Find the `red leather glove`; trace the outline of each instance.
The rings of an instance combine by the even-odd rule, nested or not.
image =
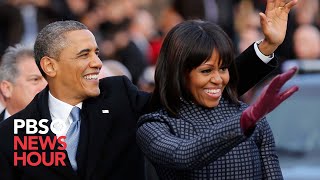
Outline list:
[[[299,89],[298,86],[293,86],[280,93],[280,90],[283,85],[291,78],[292,78],[297,70],[297,67],[293,67],[295,68],[292,68],[288,71],[279,75],[273,78],[269,85],[270,86],[265,87],[261,94],[255,102],[246,109],[244,111],[242,114],[240,121],[240,125],[242,129],[245,133],[252,128],[253,128],[258,121],[267,114],[269,113],[285,100],[289,97]]]

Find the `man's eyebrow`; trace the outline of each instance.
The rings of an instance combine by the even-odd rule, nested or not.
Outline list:
[[[77,55],[81,55],[82,53],[86,53],[90,52],[90,49],[88,48],[86,49],[84,49],[77,53]],[[100,51],[99,48],[96,48],[95,51]]]
[[[90,52],[90,49],[86,48],[88,49],[84,49],[77,53],[77,55],[81,55],[79,54]]]

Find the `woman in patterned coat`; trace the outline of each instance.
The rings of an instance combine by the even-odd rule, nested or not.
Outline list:
[[[249,106],[239,101],[236,90],[237,80],[237,73],[233,59],[234,49],[231,41],[221,28],[209,22],[197,20],[190,20],[182,23],[174,27],[168,34],[163,43],[155,74],[155,90],[153,96],[153,102],[163,105],[155,111],[140,118],[137,133],[137,142],[141,149],[154,166],[160,179],[168,180],[175,179],[282,179],[282,175],[275,149],[275,144],[272,132],[264,116],[299,89],[295,86],[281,93],[279,91],[283,84],[294,75],[296,68],[276,77],[253,105]]]

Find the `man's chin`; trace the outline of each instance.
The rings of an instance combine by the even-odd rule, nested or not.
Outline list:
[[[94,90],[90,90],[92,91],[88,92],[88,96],[91,97],[96,97],[100,95],[100,90],[101,89],[97,88]]]

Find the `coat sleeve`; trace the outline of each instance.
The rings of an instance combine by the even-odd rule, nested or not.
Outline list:
[[[276,153],[275,146],[275,142],[272,131],[268,123],[265,118],[264,119],[260,121],[258,125],[259,131],[258,145],[260,149],[261,161],[262,163],[263,179],[268,180],[279,179],[283,179],[277,154]]]
[[[148,159],[157,164],[167,167],[183,170],[195,169],[206,165],[225,154],[248,138],[241,131],[239,120],[241,114],[238,114],[221,123],[212,126],[194,137],[188,139],[177,136],[174,132],[174,128],[166,120],[167,116],[152,114],[143,115],[138,122],[144,121],[140,125],[137,131],[137,143]]]
[[[139,116],[146,113],[150,110],[150,105],[151,95],[152,94],[141,91],[125,76],[123,76],[122,79],[127,91],[128,98],[131,106],[134,110]]]
[[[251,88],[255,86],[258,82],[262,81],[269,74],[278,66],[277,58],[275,57],[268,63],[267,64],[262,61],[256,54],[255,49],[254,51],[254,46],[253,44],[248,48],[236,58],[236,64],[239,76],[238,91],[238,95],[241,96]]]

